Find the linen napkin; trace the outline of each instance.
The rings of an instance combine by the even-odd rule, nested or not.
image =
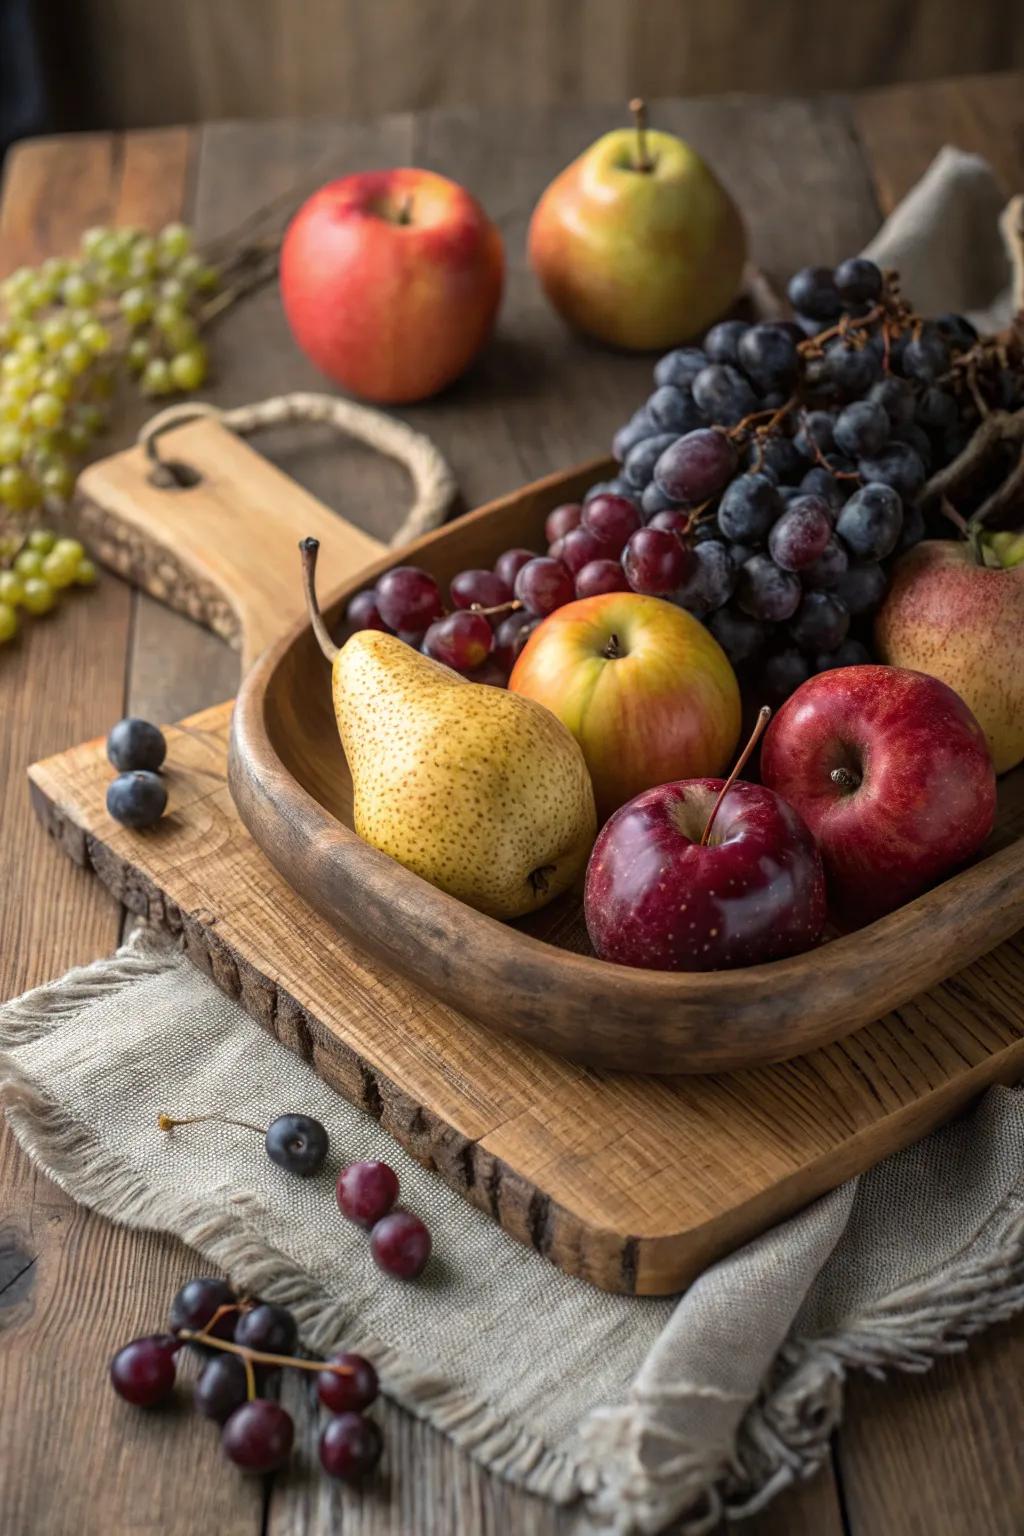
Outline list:
[[[386,1391],[504,1477],[556,1501],[585,1500],[595,1528],[653,1533],[675,1518],[687,1536],[761,1508],[788,1483],[811,1476],[827,1454],[848,1370],[922,1369],[977,1330],[1024,1307],[1024,1093],[991,1089],[971,1115],[885,1162],[712,1267],[678,1300],[606,1296],[526,1250],[401,1151],[367,1114],[340,1099],[159,937],[143,929],[123,951],[0,1008],[0,1102],[27,1153],[75,1199],[122,1223],[174,1233],[245,1289],[294,1307],[309,1349],[363,1348],[377,1361]],[[967,310],[991,329],[1009,319],[1010,267],[996,226],[1003,199],[991,170],[980,158],[947,148],[882,228],[867,253],[903,272],[903,290],[922,311]],[[435,1238],[435,1257],[414,1286],[391,1280],[373,1269],[364,1235],[341,1220],[333,1198],[332,1167],[360,1157],[382,1157],[400,1172],[404,1201],[426,1218]],[[155,1116],[214,1110],[264,1122],[288,1109],[313,1113],[329,1127],[334,1162],[317,1181],[297,1181],[270,1164],[253,1134],[210,1125],[159,1133]]]
[[[160,936],[142,928],[123,950],[0,1008],[0,1100],[21,1146],[72,1197],[123,1224],[174,1233],[245,1290],[294,1308],[305,1345],[315,1351],[362,1348],[377,1362],[386,1392],[449,1435],[496,1473],[559,1502],[587,1499],[595,1527],[652,1533],[677,1516],[688,1536],[710,1531],[723,1515],[754,1511],[793,1480],[810,1476],[827,1454],[847,1369],[916,1369],[1024,1303],[1024,1093],[992,1089],[974,1114],[891,1159],[708,1270],[681,1299],[640,1299],[605,1295],[525,1249],[401,1150],[365,1112],[344,1102]],[[390,1279],[373,1268],[365,1235],[339,1216],[333,1192],[339,1162],[382,1157],[399,1172],[403,1201],[428,1221],[436,1254],[415,1285]],[[263,1124],[289,1109],[312,1113],[328,1127],[332,1157],[320,1178],[300,1181],[274,1166],[253,1133],[210,1123],[160,1132],[156,1116],[215,1111]]]

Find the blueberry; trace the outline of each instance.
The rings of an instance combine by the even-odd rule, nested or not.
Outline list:
[[[159,728],[147,721],[137,717],[125,717],[111,729],[107,739],[107,756],[113,767],[121,773],[139,769],[155,772],[159,770],[166,756],[166,741]]]
[[[120,773],[109,785],[106,798],[107,810],[112,817],[127,826],[139,829],[151,826],[162,816],[167,804],[167,791],[163,782],[157,774],[144,770]]]
[[[287,1171],[305,1177],[316,1174],[322,1167],[328,1151],[328,1137],[325,1127],[316,1119],[304,1114],[287,1114],[277,1117],[268,1127],[265,1144],[267,1153],[271,1160]]]

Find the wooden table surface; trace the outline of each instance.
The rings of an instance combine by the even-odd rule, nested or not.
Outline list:
[[[219,1461],[209,1426],[188,1412],[149,1419],[117,1401],[104,1382],[107,1358],[124,1339],[161,1327],[170,1296],[197,1261],[174,1241],[126,1232],[88,1214],[30,1167],[4,1126],[0,1134],[0,1524],[5,1536],[113,1536],[144,1531],[169,1536],[297,1536],[339,1528],[352,1536],[577,1536],[584,1524],[578,1511],[556,1511],[488,1476],[434,1432],[385,1404],[386,1470],[377,1488],[362,1497],[292,1472],[266,1485],[241,1479]],[[0,271],[71,248],[82,228],[103,221],[150,225],[181,215],[210,237],[295,183],[372,166],[420,163],[464,181],[482,200],[505,234],[511,277],[498,337],[474,373],[440,400],[404,413],[442,444],[470,505],[604,450],[614,428],[647,392],[650,360],[614,357],[564,335],[524,268],[524,232],[535,198],[554,173],[619,116],[613,109],[577,108],[547,112],[427,112],[358,124],[323,121],[212,124],[204,128],[66,137],[21,145],[9,155],[0,215]],[[105,729],[126,711],[166,722],[233,694],[237,660],[219,641],[107,575],[96,592],[72,599],[0,656],[0,995],[5,998],[112,949],[124,918],[100,884],[50,847],[28,811],[25,765]],[[944,142],[985,153],[1010,191],[1024,187],[1024,75],[1009,74],[819,99],[720,98],[655,104],[654,121],[689,138],[719,169],[748,216],[755,259],[776,279],[807,262],[832,262],[859,249]],[[1024,1321],[995,1329],[924,1376],[852,1382],[829,1466],[744,1527],[754,1536],[1018,1536],[1024,1528]],[[265,450],[329,503],[384,538],[399,524],[407,491],[398,469],[312,429],[266,439]],[[213,400],[232,405],[318,381],[290,344],[272,291],[231,313],[215,334]],[[124,443],[147,412],[141,403],[120,420],[111,445]]]

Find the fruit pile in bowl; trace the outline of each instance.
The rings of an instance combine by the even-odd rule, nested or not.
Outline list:
[[[658,361],[652,394],[615,437],[616,473],[552,507],[521,528],[522,545],[468,543],[494,560],[464,569],[395,565],[348,601],[340,647],[319,614],[313,589],[313,546],[306,549],[307,590],[317,639],[333,664],[333,704],[353,785],[353,828],[363,839],[452,896],[488,915],[515,920],[576,889],[593,953],[619,965],[666,971],[716,971],[794,957],[820,943],[828,926],[853,931],[908,903],[978,855],[995,825],[996,774],[1024,756],[1014,682],[996,681],[997,656],[1021,633],[1019,535],[989,514],[1012,514],[1016,426],[1024,417],[1024,345],[1019,329],[982,341],[962,316],[917,316],[890,274],[857,257],[832,270],[805,268],[788,287],[795,319],[758,323],[728,320]],[[758,722],[738,762],[744,714]]]

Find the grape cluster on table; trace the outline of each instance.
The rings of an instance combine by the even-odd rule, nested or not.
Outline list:
[[[39,525],[45,514],[58,518],[69,508],[79,462],[108,424],[111,403],[121,374],[134,375],[143,394],[154,397],[198,389],[206,379],[207,357],[199,332],[219,280],[217,272],[194,247],[192,231],[174,222],[153,236],[137,229],[92,228],[86,231],[74,257],[51,257],[36,267],[19,267],[0,283],[0,643],[17,635],[20,613],[35,616],[51,612],[61,588],[94,583],[96,570],[75,540],[61,539]]]
[[[319,1437],[319,1459],[328,1476],[352,1483],[374,1470],[384,1449],[380,1428],[366,1413],[379,1394],[378,1376],[373,1364],[359,1353],[339,1352],[326,1361],[311,1361],[301,1352],[295,1315],[283,1306],[240,1298],[224,1280],[205,1276],[189,1280],[172,1299],[168,1332],[140,1337],[122,1347],[110,1362],[110,1383],[121,1398],[137,1407],[155,1408],[169,1401],[175,1393],[178,1356],[187,1344],[206,1358],[193,1392],[193,1402],[198,1412],[221,1427],[222,1454],[243,1471],[260,1475],[280,1469],[289,1459],[294,1441],[294,1420],[276,1398],[278,1367],[291,1365],[315,1374],[316,1396],[328,1415]]]
[[[626,589],[667,599],[708,624],[753,697],[779,703],[813,672],[869,660],[871,617],[885,595],[891,561],[926,535],[918,498],[927,479],[964,449],[979,419],[977,383],[969,366],[979,338],[966,318],[951,314],[924,320],[901,298],[897,279],[864,258],[850,258],[833,269],[808,267],[795,274],[788,289],[794,320],[752,323],[727,319],[709,330],[702,345],[677,348],[656,363],[652,394],[613,438],[618,474],[548,514],[544,550],[505,550],[491,570],[463,570],[451,580],[447,599],[435,578],[414,566],[394,568],[350,602],[348,627],[385,629],[474,680],[503,684],[532,629],[543,617],[575,598]],[[1020,406],[1020,376],[1005,373],[996,377],[994,404]]]

